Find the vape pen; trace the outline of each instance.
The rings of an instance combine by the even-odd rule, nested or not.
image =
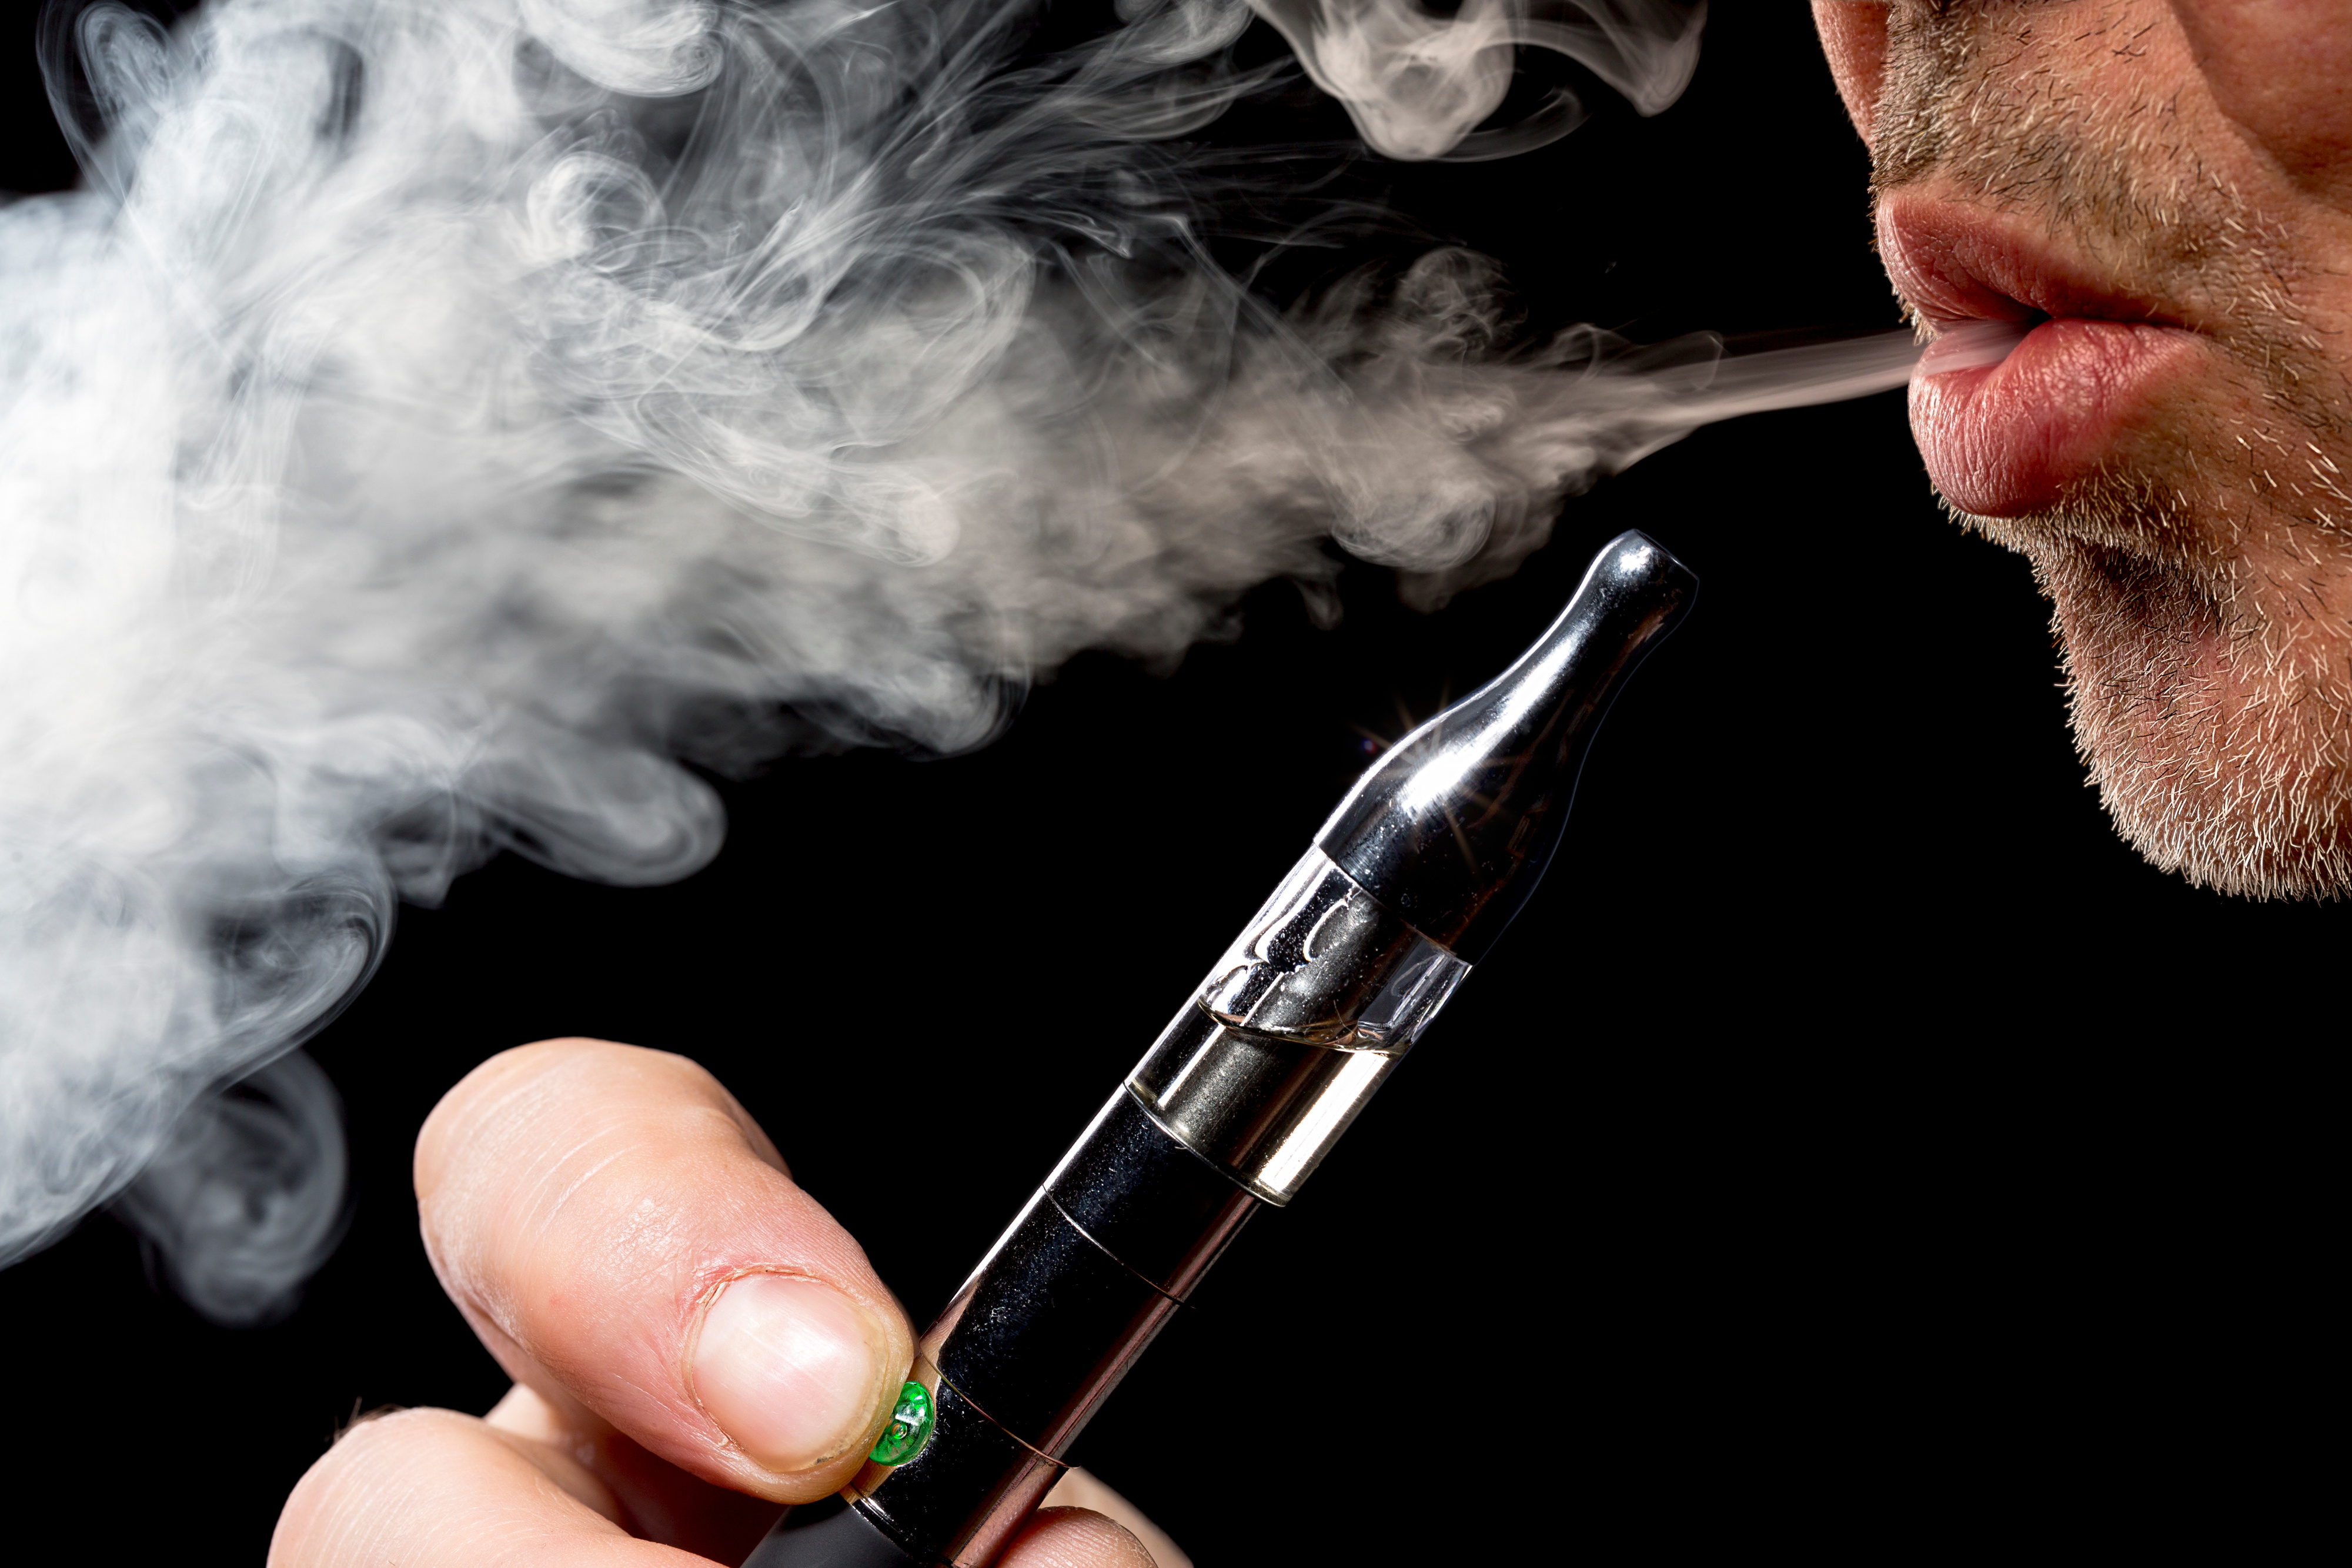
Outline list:
[[[1255,1211],[1289,1200],[1524,903],[1558,846],[1585,749],[1618,688],[1689,607],[1697,580],[1646,535],[1628,531],[1603,547],[1560,618],[1507,673],[1416,730],[1374,766],[979,1265],[925,1336],[892,1422],[835,1513],[789,1513],[746,1561],[746,1568],[984,1568],[1014,1535],[1066,1467],[1063,1458],[1085,1424]]]

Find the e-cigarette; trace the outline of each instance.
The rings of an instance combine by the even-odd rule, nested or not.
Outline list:
[[[1286,877],[980,1263],[923,1339],[893,1421],[830,1515],[788,1514],[746,1561],[746,1568],[985,1568],[1010,1542],[1066,1466],[1064,1457],[1088,1420],[1254,1212],[1286,1205],[1526,901],[1558,848],[1586,747],[1623,681],[1690,607],[1697,579],[1658,543],[1629,531],[1601,549],[1561,616],[1505,674],[1410,734],[1360,779]]]

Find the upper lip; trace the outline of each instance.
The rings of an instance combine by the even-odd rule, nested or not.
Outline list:
[[[1876,212],[1881,256],[1898,291],[1932,327],[1939,328],[1969,319],[2030,321],[2048,318],[2071,318],[2188,326],[2179,316],[2073,255],[2057,239],[2027,235],[2003,217],[1925,195],[1898,191],[1883,198]]]

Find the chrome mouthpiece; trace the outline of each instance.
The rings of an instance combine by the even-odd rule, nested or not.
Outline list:
[[[1570,604],[1543,637],[1503,674],[1407,737],[1362,779],[1130,1077],[1129,1088],[1161,1127],[1264,1202],[1286,1205],[1528,897],[1559,844],[1582,758],[1612,700],[1642,659],[1679,621],[1696,595],[1696,578],[1654,539],[1627,531],[1600,551]]]
[[[1660,545],[1637,530],[1610,540],[1591,564],[1575,596],[1546,634],[1504,674],[1409,735],[1360,781],[1318,833],[1317,846],[1358,885],[1425,936],[1468,964],[1481,959],[1528,899],[1558,846],[1585,754],[1611,703],[1633,670],[1686,612],[1698,588],[1696,576]]]

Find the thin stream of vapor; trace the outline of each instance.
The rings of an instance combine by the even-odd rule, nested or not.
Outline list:
[[[1021,15],[1001,0],[216,0],[172,34],[116,3],[50,14],[50,83],[89,172],[83,190],[0,212],[0,1262],[24,1254],[111,1197],[198,1304],[228,1321],[266,1319],[332,1242],[341,1191],[334,1101],[298,1061],[221,1095],[315,1030],[372,971],[399,898],[425,904],[499,849],[611,883],[674,880],[717,852],[723,814],[705,778],[792,750],[882,742],[952,751],[989,738],[1023,683],[1087,647],[1172,659],[1269,576],[1328,586],[1344,549],[1398,568],[1423,603],[1507,572],[1546,538],[1560,499],[1707,420],[1895,384],[1907,341],[1723,360],[1711,340],[1637,350],[1587,328],[1501,355],[1489,267],[1461,251],[1345,284],[1279,319],[1202,256],[1181,139],[1266,78],[1232,63],[1243,0],[1118,0],[1118,26],[1051,57],[1015,55]],[[1622,0],[1581,10],[1613,54],[1592,68],[1650,103],[1687,76],[1685,24],[1644,34],[1648,8]]]

